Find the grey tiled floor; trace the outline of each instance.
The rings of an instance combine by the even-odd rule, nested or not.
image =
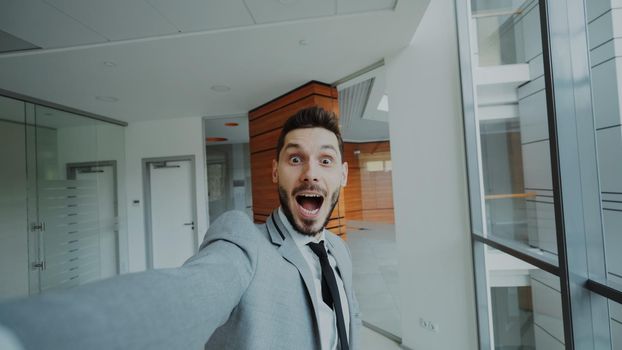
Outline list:
[[[397,253],[395,240],[394,225],[361,221],[348,221],[347,230],[348,243],[352,254],[353,266],[353,283],[364,321],[396,336],[401,338],[401,328],[400,301],[398,291],[399,282],[397,266]]]
[[[362,332],[362,350],[401,350],[400,345],[393,341],[366,327],[363,327]]]

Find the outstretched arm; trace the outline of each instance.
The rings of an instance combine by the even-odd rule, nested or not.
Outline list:
[[[251,281],[256,260],[255,227],[242,213],[227,213],[212,225],[198,254],[190,259],[181,268],[155,270],[125,275],[60,292],[52,292],[36,297],[0,304],[0,324],[14,332],[26,349],[198,349],[202,347],[216,328],[225,323]]]

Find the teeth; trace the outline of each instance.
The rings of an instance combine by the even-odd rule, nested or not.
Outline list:
[[[301,194],[301,196],[310,197],[321,197],[320,195],[316,194]]]
[[[307,215],[314,215],[318,213],[320,209],[321,208],[318,208],[314,210],[308,210],[301,206],[299,206],[299,207],[303,213],[305,213]]]

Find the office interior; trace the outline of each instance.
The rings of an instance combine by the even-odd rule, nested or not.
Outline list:
[[[259,223],[277,198],[264,177],[274,146],[272,140],[282,118],[305,104],[324,106],[339,115],[351,175],[328,227],[348,242],[354,265],[354,283],[365,323],[364,346],[371,349],[622,349],[622,116],[620,109],[622,98],[622,6],[617,1],[473,0],[259,0],[166,2],[159,0],[105,3],[93,1],[32,0],[0,3],[0,256],[0,301],[68,288],[125,273],[177,266],[194,253],[211,222],[226,210],[240,210]]]

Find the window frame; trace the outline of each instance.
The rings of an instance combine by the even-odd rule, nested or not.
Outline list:
[[[557,265],[516,248],[500,239],[486,234],[480,135],[476,112],[477,101],[471,58],[471,0],[455,0],[463,111],[470,212],[479,345],[480,349],[490,349],[492,344],[488,304],[490,300],[485,271],[485,247],[490,246],[559,277],[566,349],[585,349],[606,348],[611,346],[608,299],[622,304],[622,292],[591,276],[606,276],[602,210],[594,123],[586,5],[584,0],[551,1],[543,0],[538,1],[547,111],[558,256]]]

